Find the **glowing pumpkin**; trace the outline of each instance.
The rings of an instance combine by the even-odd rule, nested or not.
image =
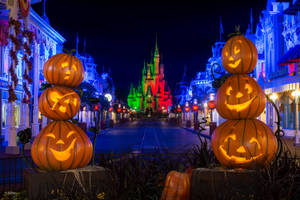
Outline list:
[[[39,99],[39,109],[42,115],[43,115],[51,119],[58,120],[67,120],[73,118],[79,110],[80,108],[80,100],[79,96],[73,89],[65,87],[59,86],[55,86],[53,87],[47,88],[41,95]]]
[[[175,171],[170,171],[167,176],[166,181],[165,179],[165,184],[160,200],[189,200],[190,198],[190,182],[191,172],[183,173]]]
[[[79,127],[68,121],[53,121],[44,128],[42,130],[35,139],[32,145],[31,154],[33,160],[40,169],[51,171],[58,171],[70,169],[83,167],[87,165],[90,161],[92,157],[93,151],[92,144],[90,140],[86,135]]]
[[[258,117],[263,111],[265,107],[266,103],[266,99],[264,95],[263,91],[257,82],[252,78],[246,74],[235,74],[226,79],[226,80],[217,91],[216,100],[216,108],[218,112],[223,118],[230,119],[249,119]]]
[[[229,39],[224,46],[222,50],[222,64],[226,71],[233,74],[242,73],[250,73],[255,68],[257,61],[257,57],[258,55],[257,50],[254,44],[248,39],[242,35],[238,35]]]
[[[215,155],[221,164],[227,167],[232,168],[251,168],[260,166],[264,166],[268,164],[272,161],[275,156],[277,152],[277,141],[271,130],[267,125],[260,121],[255,119],[248,119],[246,120],[229,120],[220,125],[214,132],[212,136],[211,142],[213,151]]]
[[[84,77],[84,70],[83,66],[81,62],[77,57],[64,53],[60,53],[55,55],[48,59],[46,63],[44,65],[43,71],[45,79],[51,84],[65,86],[71,87],[75,87],[79,85],[82,81]]]

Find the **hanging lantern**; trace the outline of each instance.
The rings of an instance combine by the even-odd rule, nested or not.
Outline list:
[[[198,105],[193,105],[193,111],[198,111],[199,108]]]
[[[211,100],[207,102],[207,104],[210,109],[214,109],[215,107],[215,101],[213,100]]]
[[[185,107],[185,112],[189,112],[190,111],[190,107]]]

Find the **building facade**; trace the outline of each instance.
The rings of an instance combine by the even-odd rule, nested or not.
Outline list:
[[[153,112],[168,111],[172,104],[172,97],[170,89],[167,84],[164,78],[164,66],[160,62],[160,57],[157,42],[156,43],[154,53],[154,55],[151,62],[148,64],[145,63],[142,72],[142,80],[139,86],[135,88],[131,85],[127,101],[130,108],[134,109],[139,112]]]
[[[300,78],[300,5],[300,0],[295,0],[291,3],[287,2],[278,2],[274,0],[268,0],[266,8],[261,15],[254,34],[255,44],[258,51],[258,61],[255,72],[255,76],[259,83],[263,88],[266,94],[271,97],[279,108],[281,117],[282,118],[281,125],[287,136],[295,136],[296,130],[297,128],[299,131],[300,116],[299,107],[299,96],[294,92],[299,90]],[[269,102],[265,111],[260,118],[270,126],[274,126],[274,121],[277,121],[275,110]]]
[[[16,131],[31,127],[32,129],[33,136],[36,136],[39,132],[43,117],[39,114],[38,105],[39,88],[44,79],[42,71],[43,70],[43,66],[46,60],[53,55],[62,51],[63,44],[65,40],[61,35],[50,26],[50,24],[41,17],[31,8],[28,26],[33,33],[34,39],[31,49],[32,54],[30,58],[33,64],[32,71],[28,74],[33,80],[32,84],[29,85],[29,89],[32,95],[31,102],[29,105],[21,102],[24,95],[24,91],[22,86],[23,80],[23,76],[25,68],[25,64],[22,60],[23,54],[22,50],[16,53],[19,61],[15,71],[18,79],[18,83],[15,89],[17,99],[13,104],[8,102],[8,86],[11,79],[9,73],[9,68],[11,61],[9,50],[10,43],[7,39],[7,43],[0,43],[0,99],[1,99],[0,103],[1,111],[0,115],[1,121],[1,135],[4,139],[4,143],[10,145],[10,137],[8,132],[11,128],[15,128]],[[3,29],[8,28],[8,10],[6,10],[5,4],[0,3],[0,12],[1,34],[3,33]],[[11,127],[8,121],[11,109],[14,116],[14,127]],[[13,110],[9,107],[13,105]],[[44,118],[44,123],[46,122],[46,118]],[[25,23],[21,20],[22,23]]]

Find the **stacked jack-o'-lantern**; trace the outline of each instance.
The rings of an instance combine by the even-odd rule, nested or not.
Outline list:
[[[264,166],[270,163],[275,157],[277,150],[277,141],[271,129],[264,123],[256,119],[264,110],[266,103],[266,99],[262,89],[256,81],[247,74],[254,70],[257,60],[257,51],[255,45],[248,39],[241,35],[237,35],[230,38],[223,47],[222,54],[222,63],[225,70],[232,74],[220,87],[217,92],[216,99],[216,108],[219,114],[224,118],[228,120],[220,125],[213,133],[211,142],[214,153],[221,164],[226,167],[233,168],[252,168]]]
[[[45,79],[54,86],[46,89],[41,95],[39,99],[39,109],[41,114],[53,120],[53,121],[43,128],[34,141],[31,150],[32,159],[40,169],[51,171],[58,171],[84,167],[90,162],[93,152],[92,143],[85,133],[81,128],[70,122],[68,120],[74,117],[80,108],[80,99],[77,93],[71,88],[79,85],[82,81],[84,76],[83,66],[80,60],[74,56],[65,53],[61,53],[51,57],[45,64],[43,71]]]

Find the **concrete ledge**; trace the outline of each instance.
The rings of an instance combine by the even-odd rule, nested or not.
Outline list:
[[[193,170],[191,181],[191,200],[208,200],[227,199],[237,199],[233,198],[237,193],[241,199],[242,195],[256,194],[257,178],[256,171],[250,170],[231,170],[220,168],[209,169],[207,168],[198,168]]]
[[[6,146],[5,149],[5,153],[11,155],[16,155],[20,154],[20,151],[19,146]]]
[[[75,195],[79,193],[83,194],[92,195],[96,198],[96,195],[103,192],[107,193],[110,187],[112,187],[112,182],[108,170],[102,167],[96,166],[93,167],[89,166],[84,168],[64,171],[56,172],[50,172],[39,170],[28,169],[24,169],[24,184],[30,200],[53,199],[53,193],[58,190],[66,194],[70,195]]]

